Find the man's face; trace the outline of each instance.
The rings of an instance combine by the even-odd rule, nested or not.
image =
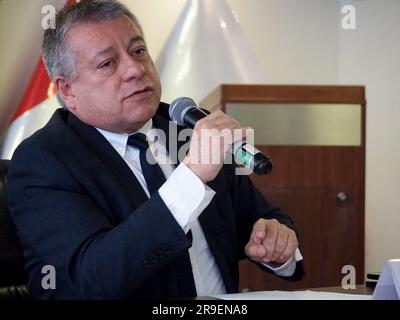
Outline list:
[[[64,99],[68,109],[84,122],[96,127],[115,132],[132,132],[141,128],[155,113],[159,105],[161,94],[161,85],[152,60],[149,54],[145,43],[139,30],[128,17],[123,16],[112,20],[94,23],[80,24],[72,27],[68,34],[67,40],[75,55],[75,78],[70,84],[68,90],[69,94]]]

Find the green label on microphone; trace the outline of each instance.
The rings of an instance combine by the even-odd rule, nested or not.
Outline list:
[[[236,159],[240,161],[244,166],[249,167],[250,167],[251,159],[252,161],[252,156],[247,153],[241,149],[239,149],[236,154]]]

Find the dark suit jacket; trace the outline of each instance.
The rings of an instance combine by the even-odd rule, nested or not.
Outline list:
[[[186,236],[156,192],[149,200],[129,167],[103,136],[94,128],[83,123],[71,113],[59,108],[46,126],[24,141],[15,151],[8,174],[9,204],[23,244],[27,261],[26,269],[30,277],[29,283],[32,296],[38,299],[113,299],[136,298],[189,297],[196,294],[188,253],[191,242],[190,236]],[[246,176],[235,176],[233,165],[225,165],[215,180],[208,184],[217,192],[213,200],[200,216],[199,220],[212,253],[221,272],[227,291],[231,293],[238,291],[238,260],[245,258],[244,247],[248,240],[254,223],[259,217],[274,218],[293,228],[291,219],[262,197]],[[42,289],[41,281],[48,273],[41,273],[44,265],[53,265],[56,271],[56,289]],[[168,106],[162,103],[154,119],[155,126],[168,131],[168,121],[164,115]]]

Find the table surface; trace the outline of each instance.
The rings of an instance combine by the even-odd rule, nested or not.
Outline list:
[[[323,287],[304,289],[307,290],[315,291],[328,292],[343,293],[350,294],[371,295],[373,294],[374,288],[368,286],[364,285],[356,285],[356,288],[352,289],[351,288],[347,289],[344,289],[344,288],[340,286],[332,287]],[[203,296],[201,297],[197,297],[194,299],[199,300],[219,300],[218,298],[207,296]]]
[[[308,290],[317,291],[334,292],[338,293],[357,294],[372,295],[375,288],[364,285],[356,285],[355,289],[348,288],[350,289],[343,289],[345,288],[339,286],[335,287],[330,287],[312,288]]]

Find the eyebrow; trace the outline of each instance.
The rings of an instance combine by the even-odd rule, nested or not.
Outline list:
[[[129,47],[130,47],[136,42],[141,42],[139,41],[145,42],[143,37],[139,35],[135,37],[130,40],[128,48]]]
[[[100,57],[113,51],[115,49],[111,46],[107,48],[95,54],[95,55],[92,60],[94,62]],[[144,41],[143,37],[138,35],[130,40],[128,45],[129,49],[134,43],[141,41],[145,42]]]

